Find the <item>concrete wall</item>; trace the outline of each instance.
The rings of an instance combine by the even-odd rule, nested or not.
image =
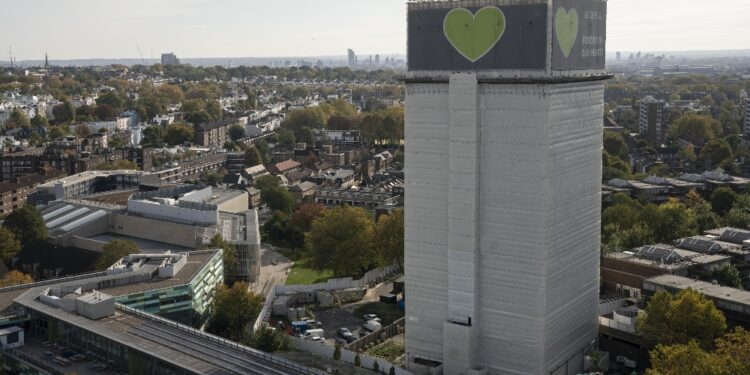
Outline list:
[[[110,217],[110,230],[112,233],[140,238],[167,243],[190,248],[197,248],[201,246],[200,240],[198,236],[198,227],[135,216],[130,216],[118,214],[112,214]]]
[[[248,210],[249,204],[249,194],[244,193],[236,197],[221,203],[218,207],[218,210],[223,212],[238,213],[243,212]]]
[[[128,211],[134,213],[157,219],[165,219],[173,221],[191,224],[214,225],[218,222],[218,211],[204,211],[173,206],[169,206],[160,204],[149,203],[145,201],[128,200]]]
[[[328,345],[307,340],[292,336],[291,338],[293,344],[298,350],[313,353],[328,358],[333,358],[334,348]],[[397,375],[415,375],[412,373],[405,369],[393,365],[385,359],[373,357],[360,353],[361,367],[367,369],[372,369],[374,362],[377,361],[381,370],[387,374],[392,365],[394,367]],[[341,361],[353,365],[355,359],[356,353],[345,349],[341,349]]]
[[[98,252],[103,252],[103,247],[108,243],[104,242],[95,240],[87,238],[76,236],[72,236],[71,239],[70,246],[86,250]]]

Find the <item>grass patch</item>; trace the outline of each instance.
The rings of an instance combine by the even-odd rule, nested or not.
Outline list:
[[[320,271],[313,268],[310,259],[300,259],[295,262],[286,281],[286,285],[307,285],[319,283],[326,281],[334,276],[333,272],[329,270]]]
[[[392,324],[394,321],[404,317],[404,311],[399,308],[397,304],[389,304],[378,302],[370,302],[372,303],[365,304],[359,307],[354,310],[354,316],[361,317],[367,314],[376,314],[381,320],[381,325],[386,326]]]
[[[367,351],[366,354],[378,357],[383,358],[392,363],[396,361],[400,357],[405,354],[405,347],[402,342],[390,340],[382,344]]]

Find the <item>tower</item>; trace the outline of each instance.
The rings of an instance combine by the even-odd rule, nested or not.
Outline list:
[[[409,2],[408,7],[408,71],[406,75],[406,154],[405,243],[406,347],[408,368],[418,372],[431,370],[449,374],[569,374],[581,370],[584,354],[597,338],[600,236],[602,124],[605,65],[606,0],[457,0]]]
[[[49,69],[49,62],[47,53],[45,51],[45,61],[44,65],[45,69]]]

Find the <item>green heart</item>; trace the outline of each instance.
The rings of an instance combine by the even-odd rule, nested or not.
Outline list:
[[[561,7],[557,10],[555,22],[556,36],[562,52],[566,59],[568,58],[575,44],[579,28],[579,19],[576,9],[571,9],[566,12],[564,8]]]
[[[446,16],[444,20],[444,32],[446,37],[454,48],[462,55],[472,62],[476,62],[492,49],[501,38],[506,28],[506,21],[504,13],[498,8],[493,6],[490,6],[479,9],[475,14],[464,8],[456,8],[451,10]]]

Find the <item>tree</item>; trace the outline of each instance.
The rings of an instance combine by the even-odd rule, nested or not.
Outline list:
[[[711,269],[710,277],[718,282],[720,285],[734,288],[741,289],[742,287],[742,280],[739,272],[735,266],[731,264],[724,264],[724,265],[715,267]]]
[[[728,187],[720,187],[713,192],[711,196],[711,204],[712,208],[716,213],[720,215],[724,215],[731,209],[735,202],[736,198],[736,194]]]
[[[117,108],[112,107],[111,105],[106,104],[96,105],[95,112],[96,116],[99,120],[104,121],[110,121],[115,120],[119,112]]]
[[[721,133],[721,125],[718,121],[714,120],[709,116],[692,113],[688,113],[678,119],[670,128],[670,135],[675,138],[679,138],[688,137],[698,139],[707,142],[713,139]]]
[[[117,93],[113,91],[110,91],[98,97],[96,100],[97,107],[107,106],[111,108],[113,112],[118,113],[122,111],[123,107],[123,100],[119,97]]]
[[[627,159],[628,153],[627,146],[624,139],[620,133],[604,130],[604,149],[610,154],[618,157],[621,159]]]
[[[734,157],[733,156],[731,148],[727,142],[723,140],[712,140],[706,144],[701,151],[700,156],[702,161],[706,162],[710,166],[714,166],[726,159]]]
[[[379,373],[380,372],[380,368],[379,364],[377,360],[376,359],[373,363],[373,372]]]
[[[650,352],[651,368],[647,370],[646,375],[719,375],[722,373],[718,364],[714,356],[700,347],[696,341],[691,340],[689,343],[677,345],[658,345],[655,349]]]
[[[143,137],[140,144],[144,147],[163,147],[164,143],[162,132],[162,128],[159,126],[147,126],[143,131]]]
[[[636,319],[636,329],[650,348],[660,344],[665,345],[688,344],[691,340],[695,340],[701,348],[709,349],[713,347],[715,339],[723,335],[727,327],[724,315],[715,307],[714,303],[695,290],[685,289],[675,296],[665,291],[658,291],[650,300],[644,312]]]
[[[94,170],[100,170],[98,171],[107,170],[139,170],[138,166],[135,162],[128,160],[121,159],[113,163],[106,162],[98,164],[91,169]]]
[[[75,127],[75,135],[82,138],[91,135],[91,131],[89,127],[84,124],[82,124]]]
[[[655,242],[668,243],[676,239],[697,234],[697,225],[695,219],[695,213],[674,199],[670,200],[660,205],[654,209],[650,204],[642,214],[642,218],[648,221],[648,225],[653,231]],[[653,212],[648,211],[653,208]]]
[[[43,240],[47,238],[47,229],[41,215],[33,205],[25,205],[11,213],[7,218],[3,224],[4,228],[13,233],[15,237],[21,244],[26,245],[34,241]]]
[[[265,140],[261,139],[258,140],[254,142],[254,146],[259,152],[261,157],[262,163],[264,163],[265,165],[266,158],[268,154],[269,148],[268,144]]]
[[[254,348],[262,351],[271,353],[279,351],[286,351],[292,348],[291,340],[287,334],[281,331],[279,331],[264,324],[257,331],[253,333],[249,340],[249,345]]]
[[[305,243],[313,258],[312,263],[316,269],[330,269],[338,276],[344,276],[359,277],[369,270],[379,265],[379,258],[374,249],[374,224],[370,213],[362,208],[345,205],[324,211],[322,216],[313,221],[310,231],[305,236]]]
[[[291,130],[285,129],[281,129],[278,133],[278,134],[277,138],[282,147],[293,147],[295,144],[295,134]]]
[[[294,196],[284,188],[276,187],[275,188],[261,189],[261,201],[269,206],[273,211],[281,211],[286,213],[290,213],[294,205]]]
[[[734,331],[727,334],[716,341],[716,350],[715,354],[723,364],[728,374],[750,374],[750,332],[741,327],[737,327]]]
[[[30,124],[33,126],[38,127],[44,127],[49,126],[49,123],[46,117],[37,114],[30,120]]]
[[[248,167],[255,166],[261,164],[263,164],[261,155],[257,148],[253,145],[248,148],[245,153],[245,165]]]
[[[258,189],[262,191],[267,189],[276,188],[280,187],[281,182],[279,178],[273,175],[264,175],[255,179],[255,184]]]
[[[354,360],[354,366],[357,367],[361,367],[361,359],[359,353],[356,353]]]
[[[248,284],[239,282],[230,287],[219,285],[215,292],[214,299],[211,306],[212,317],[208,326],[208,331],[212,333],[235,341],[239,341],[245,337],[246,329],[248,325],[255,321],[262,308],[263,302],[263,297],[252,293],[248,291]]]
[[[22,127],[26,128],[30,126],[29,120],[26,114],[17,109],[13,109],[10,114],[9,118],[6,120],[4,125],[7,129],[22,128]]]
[[[750,225],[750,210],[745,209],[731,208],[724,216],[720,221],[726,226],[741,228],[748,228]]]
[[[336,343],[333,355],[333,359],[337,361],[339,361],[341,358],[341,345],[338,343]]]
[[[231,140],[236,142],[237,141],[245,137],[245,130],[242,126],[238,125],[234,125],[229,128],[229,136]]]
[[[104,246],[102,252],[95,263],[95,267],[100,270],[105,270],[122,258],[132,254],[139,253],[139,249],[136,243],[130,240],[113,239]]]
[[[50,127],[48,135],[49,135],[50,140],[55,140],[62,137],[66,135],[66,131],[60,126],[54,126]]]
[[[699,234],[708,230],[716,228],[720,226],[720,218],[713,211],[710,204],[706,203],[692,209],[695,213],[695,219]]]
[[[386,264],[397,264],[403,269],[404,255],[404,212],[401,208],[388,215],[381,215],[375,228],[375,246],[381,253],[381,255]]]
[[[388,374],[391,375],[395,375],[396,373],[395,367],[393,366],[391,366]]]
[[[184,123],[174,123],[167,126],[165,140],[170,146],[180,145],[184,143],[192,140],[194,135],[194,131],[192,127]]]
[[[7,263],[21,251],[21,243],[16,238],[14,234],[10,231],[4,228],[0,228],[0,259]]]
[[[54,107],[53,108],[52,112],[56,123],[64,123],[69,122],[74,120],[75,116],[75,110],[71,103],[65,100],[64,102]]]
[[[228,241],[224,240],[221,234],[217,233],[211,240],[210,245],[213,248],[221,248],[223,252],[224,283],[231,287],[237,278],[239,269],[238,270],[239,264],[237,258],[237,254],[235,246]]]
[[[26,284],[34,282],[33,278],[29,275],[15,270],[11,270],[13,271],[8,272],[2,280],[0,280],[0,287],[5,287],[17,285]]]

